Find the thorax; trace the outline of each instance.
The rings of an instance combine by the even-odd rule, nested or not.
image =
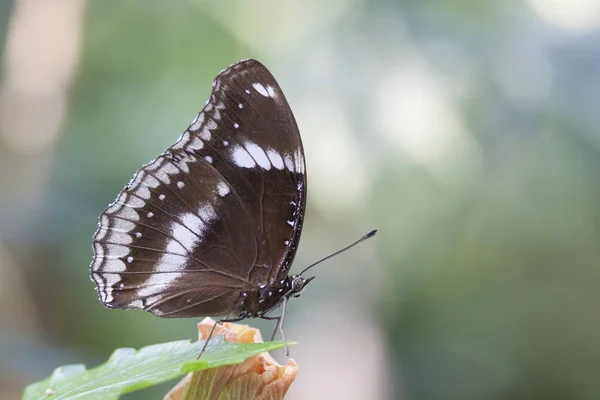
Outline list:
[[[283,297],[287,295],[291,290],[291,278],[288,277],[271,285],[262,285],[242,292],[236,308],[239,316],[245,315],[249,317],[259,317],[267,314],[278,306],[281,302]]]

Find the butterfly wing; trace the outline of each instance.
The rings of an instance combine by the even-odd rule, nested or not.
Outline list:
[[[293,259],[300,235],[306,196],[304,155],[298,129],[290,108],[277,82],[263,65],[253,60],[246,60],[229,67],[216,77],[209,101],[178,141],[159,157],[139,170],[114,202],[100,216],[99,228],[94,237],[94,258],[91,269],[100,299],[108,307],[144,309],[162,317],[218,316],[232,312],[242,291],[278,279],[286,273]]]
[[[252,271],[252,281],[261,284],[267,284],[284,278],[288,272],[296,252],[301,232],[306,199],[306,172],[304,154],[299,130],[290,107],[279,85],[266,67],[254,60],[246,60],[232,66],[221,73],[214,82],[212,95],[209,104],[214,103],[215,107],[211,107],[200,114],[199,122],[204,126],[220,122],[223,127],[217,134],[222,134],[227,131],[226,137],[220,137],[217,146],[227,142],[227,146],[217,149],[214,166],[230,181],[234,182],[248,210],[255,220],[257,230],[258,248],[257,260]],[[206,134],[202,126],[197,133],[201,137]]]

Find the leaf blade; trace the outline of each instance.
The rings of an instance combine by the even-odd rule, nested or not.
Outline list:
[[[116,399],[122,394],[138,390],[174,379],[188,372],[240,363],[253,355],[283,347],[283,342],[274,342],[247,344],[226,343],[221,335],[210,341],[201,360],[193,361],[200,351],[203,342],[178,341],[152,345],[137,350],[128,348],[117,349],[105,363],[87,370],[82,364],[69,365],[57,368],[50,377],[28,386],[24,392],[23,399],[55,400],[88,399],[111,400]]]

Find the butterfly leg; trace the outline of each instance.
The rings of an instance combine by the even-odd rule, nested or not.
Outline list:
[[[277,320],[277,322],[272,334],[270,341],[273,341],[278,330],[279,324],[279,322],[281,318],[281,316],[260,316],[261,319],[268,320]]]
[[[285,345],[286,352],[286,356],[289,356],[289,348],[286,341],[283,326],[287,301],[287,297],[282,297],[282,311],[280,315],[275,317],[261,316],[262,319],[271,320],[278,320],[272,335],[271,340],[272,342],[275,337],[276,333],[278,329],[281,334],[282,340],[284,341]]]
[[[235,318],[228,319],[216,320],[203,346],[201,351],[197,357],[196,356],[196,360],[200,358],[204,352],[206,348],[208,343],[212,337],[217,324],[221,324],[225,322],[233,323],[238,322],[248,317],[244,316]]]

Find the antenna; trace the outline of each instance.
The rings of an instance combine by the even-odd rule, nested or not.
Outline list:
[[[377,230],[372,230],[364,236],[353,243],[333,253],[310,265],[302,271],[299,275],[302,275],[308,270],[314,266],[335,256],[341,253],[370,238],[374,236],[377,232]]]

